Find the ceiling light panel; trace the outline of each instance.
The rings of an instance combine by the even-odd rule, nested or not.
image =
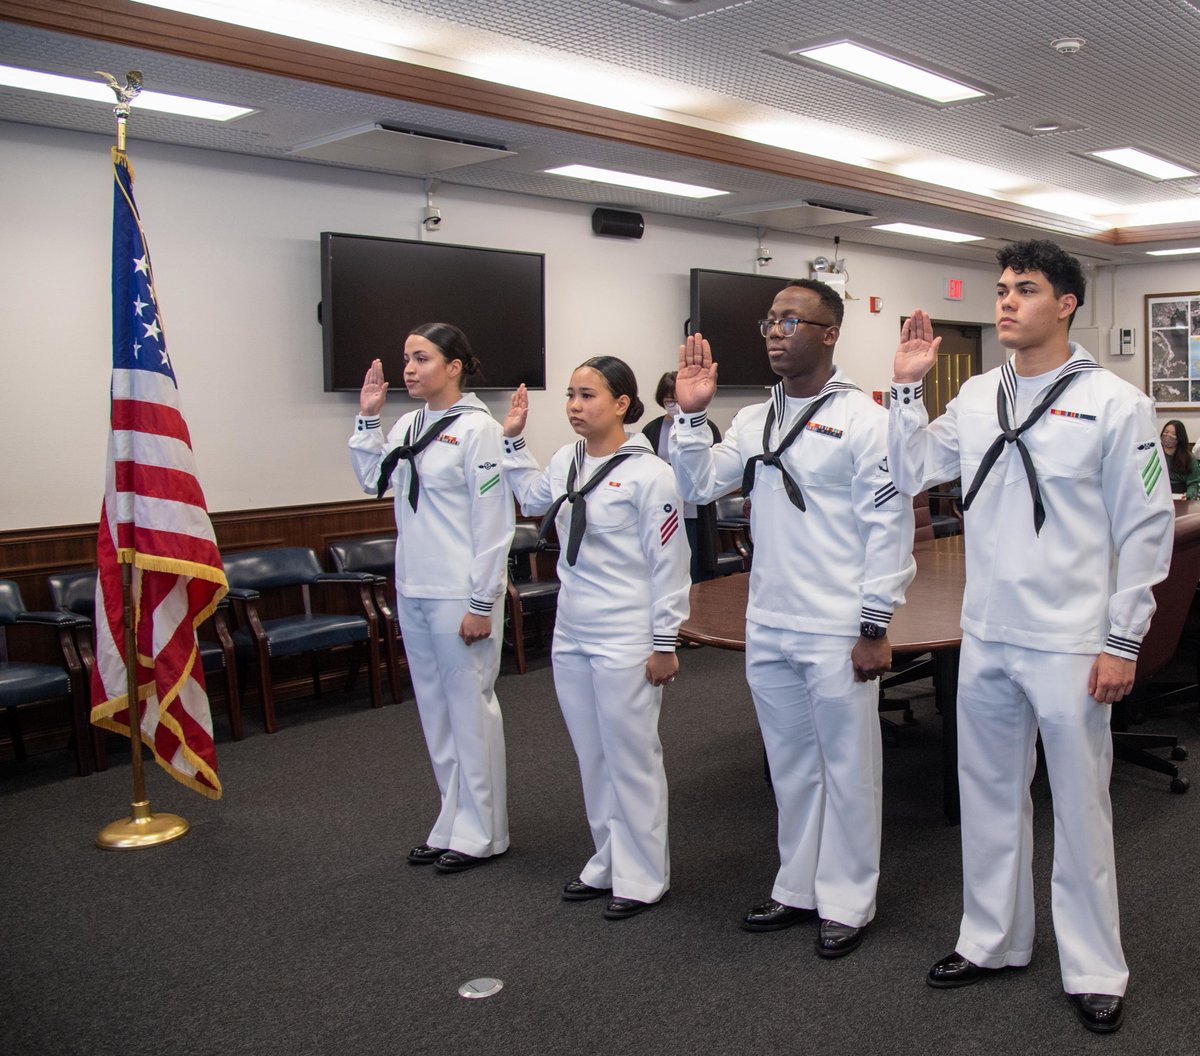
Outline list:
[[[1122,167],[1159,181],[1199,176],[1199,172],[1136,147],[1123,147],[1088,152],[1085,156],[1097,160]]]
[[[698,199],[727,195],[726,191],[658,178],[576,164],[548,169],[547,173],[593,182],[650,191],[675,196]]]
[[[899,222],[880,225],[871,225],[873,229],[941,241],[956,243],[969,243],[983,240],[983,236],[978,236],[957,232],[907,223]]]
[[[1200,246],[1166,249],[1162,250],[1147,251],[1147,255],[1159,257],[1162,256],[1175,256],[1191,254],[1200,254]]]
[[[107,84],[97,79],[93,81],[9,66],[0,66],[0,85],[41,94],[55,95],[112,105],[116,103],[115,93]],[[134,110],[147,110],[214,121],[227,121],[252,113],[254,109],[153,91],[143,90],[132,102]]]
[[[814,64],[860,81],[864,81],[941,106],[993,97],[998,93],[969,83],[957,75],[935,68],[927,62],[875,45],[847,38],[797,45],[786,50],[784,57],[807,64]]]

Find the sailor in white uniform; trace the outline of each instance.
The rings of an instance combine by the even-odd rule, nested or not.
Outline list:
[[[1168,572],[1173,538],[1173,510],[1150,399],[1102,367],[1068,337],[1069,323],[1084,299],[1085,281],[1079,263],[1050,241],[1011,244],[997,255],[1002,271],[996,290],[997,337],[1013,354],[1004,365],[965,382],[942,416],[928,423],[920,381],[937,358],[929,317],[918,310],[905,325],[895,359],[888,457],[897,486],[908,495],[956,476],[963,481],[967,573],[962,612],[963,637],[957,705],[965,907],[955,951],[932,967],[927,982],[938,989],[969,985],[1005,968],[1029,964],[1034,944],[1031,795],[1036,739],[1040,731],[1052,793],[1055,822],[1052,907],[1064,988],[1087,1029],[1108,1033],[1121,1027],[1128,970],[1121,950],[1109,790],[1112,755],[1109,710],[1132,688],[1138,651],[1154,610],[1152,588]]]
[[[885,459],[886,413],[832,364],[845,305],[828,285],[803,279],[780,291],[760,325],[771,366],[781,379],[767,402],[740,410],[724,439],[713,447],[704,411],[715,393],[717,369],[707,342],[697,333],[681,348],[675,395],[681,408],[672,432],[671,461],[684,499],[703,504],[739,488],[750,499],[754,554],[747,607],[746,672],[763,737],[777,802],[780,866],[768,901],[747,912],[741,925],[749,931],[774,931],[817,914],[821,920],[816,951],[823,957],[839,957],[856,950],[875,911],[880,855],[882,775],[877,679],[892,663],[887,627],[914,575],[912,505],[892,484]]]
[[[380,497],[393,485],[397,528],[396,571],[398,614],[424,734],[440,794],[441,809],[426,841],[410,850],[407,861],[448,873],[471,868],[505,852],[509,844],[503,723],[493,686],[498,673],[507,557],[513,535],[514,509],[502,472],[502,429],[475,394],[461,392],[462,380],[479,368],[464,334],[451,324],[433,323],[416,328],[404,345],[404,381],[409,395],[424,405],[402,416],[385,439],[379,417],[388,388],[379,359],[368,370],[360,396],[360,411],[349,443],[352,466],[363,489]]]
[[[663,685],[679,671],[675,651],[678,628],[688,614],[690,553],[682,521],[683,511],[672,473],[641,434],[627,436],[624,427],[640,418],[643,409],[632,370],[619,358],[604,356],[588,360],[572,374],[567,397],[567,417],[581,439],[560,449],[543,471],[527,449],[522,435],[529,405],[522,385],[505,420],[505,475],[525,515],[546,515],[542,532],[555,525],[561,549],[558,570],[560,586],[552,654],[556,692],[579,762],[586,809],[596,853],[562,891],[564,901],[582,901],[609,896],[602,916],[621,920],[642,912],[664,899],[670,882],[667,830],[667,786],[658,727]]]

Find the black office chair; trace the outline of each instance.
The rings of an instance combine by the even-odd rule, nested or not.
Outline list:
[[[380,620],[380,631],[385,647],[385,657],[392,699],[396,704],[402,701],[400,672],[409,670],[397,615],[391,600],[394,584],[397,534],[394,532],[369,536],[335,540],[328,543],[331,561],[335,572],[371,573],[375,577],[372,587],[372,599]]]
[[[202,667],[206,677],[206,687],[211,688],[212,680],[209,676],[220,674],[224,686],[224,698],[230,721],[231,737],[240,741],[244,736],[234,647],[229,629],[230,605],[224,598],[211,618],[201,628],[198,643]],[[94,664],[96,569],[90,568],[54,573],[46,578],[52,602],[57,610],[71,613],[84,618],[86,622],[75,628],[75,644],[87,675],[89,685]],[[92,725],[93,752],[97,770],[107,770],[108,764],[105,728]]]
[[[524,674],[527,669],[525,646],[525,618],[531,617],[536,627],[539,647],[543,639],[542,620],[556,612],[558,595],[560,587],[558,579],[542,572],[537,545],[538,524],[528,521],[518,521],[515,526],[514,536],[509,553],[505,606],[506,620],[511,637],[519,673]],[[547,554],[557,554],[557,547],[547,549]]]
[[[903,722],[908,725],[914,722],[914,715],[910,703],[906,700],[887,696],[887,690],[933,677],[935,672],[935,664],[931,654],[925,653],[897,660],[892,672],[881,678],[878,707],[885,732],[894,733],[897,725],[881,715],[890,711],[901,711]],[[925,543],[931,543],[938,537],[931,509],[930,492],[922,491],[913,497],[912,502],[914,510],[914,546]]]
[[[1200,702],[1200,688],[1195,681],[1163,688],[1154,681],[1176,654],[1200,579],[1200,513],[1176,516],[1171,567],[1167,577],[1154,588],[1156,610],[1140,649],[1133,693],[1115,705],[1112,712],[1114,758],[1170,776],[1170,790],[1182,795],[1191,784],[1186,777],[1181,777],[1175,762],[1187,759],[1187,750],[1174,735],[1133,733],[1128,730],[1130,717],[1150,703],[1182,698]],[[1150,749],[1169,749],[1170,760],[1151,754]]]
[[[324,573],[312,548],[284,547],[221,555],[239,627],[232,633],[239,664],[256,663],[266,731],[273,734],[277,729],[271,662],[273,658],[309,655],[314,695],[321,695],[320,674],[316,659],[318,652],[347,646],[354,648],[347,688],[351,688],[357,674],[362,646],[366,644],[372,707],[382,707],[378,621],[371,595],[375,576],[370,573]],[[313,612],[311,588],[341,585],[355,594],[355,612]]]
[[[746,501],[739,492],[717,498],[714,503],[719,543],[716,576],[750,571],[753,552],[749,516],[745,511]]]
[[[93,761],[89,738],[90,712],[85,673],[74,644],[74,630],[86,620],[72,614],[57,612],[31,612],[26,609],[17,584],[10,580],[0,580],[0,708],[4,709],[14,758],[19,764],[28,758],[18,714],[24,706],[65,701],[68,707],[77,771],[82,777],[93,772]],[[62,664],[51,664],[10,659],[8,628],[23,625],[56,631]]]

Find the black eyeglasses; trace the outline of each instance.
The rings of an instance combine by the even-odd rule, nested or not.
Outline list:
[[[820,327],[824,329],[834,328],[837,324],[826,324],[816,321],[792,317],[784,317],[786,318],[759,320],[758,327],[763,337],[769,336],[772,328],[777,327],[784,338],[793,336],[798,326],[803,324]]]

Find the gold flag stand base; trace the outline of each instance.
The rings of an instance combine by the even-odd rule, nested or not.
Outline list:
[[[188,821],[178,816],[168,813],[152,814],[148,800],[142,800],[131,804],[132,816],[106,825],[97,835],[96,842],[98,848],[110,850],[132,850],[155,846],[172,841],[186,834],[189,829]]]

